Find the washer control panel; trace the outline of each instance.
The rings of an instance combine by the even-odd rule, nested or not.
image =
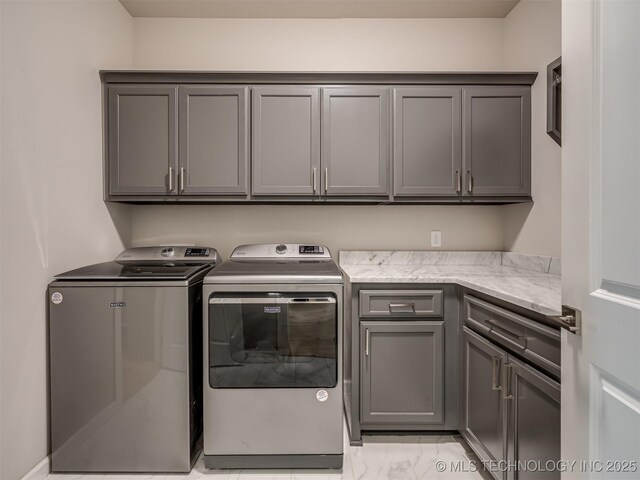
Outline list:
[[[213,263],[219,260],[218,253],[214,248],[208,247],[167,246],[159,246],[157,247],[136,247],[125,250],[115,259],[116,262],[133,264],[137,263],[172,262],[207,263]]]
[[[302,259],[331,260],[331,254],[326,246],[314,244],[287,244],[281,243],[279,244],[265,244],[243,245],[236,248],[231,255],[231,259],[248,259],[257,260],[261,259],[265,260]]]

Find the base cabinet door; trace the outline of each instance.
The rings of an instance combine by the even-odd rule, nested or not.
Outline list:
[[[508,479],[529,480],[545,480],[560,479],[560,472],[551,467],[560,461],[560,384],[538,371],[510,356],[507,369],[511,371],[508,398],[510,399],[508,441],[509,464],[520,467],[509,472]]]
[[[505,352],[465,327],[463,327],[463,335],[464,361],[462,374],[463,390],[462,434],[474,449],[482,461],[491,463],[504,461],[506,446],[505,442],[506,422],[506,403],[503,398],[502,373],[508,357]],[[493,474],[498,478],[504,478],[501,474]]]
[[[361,365],[361,423],[376,425],[389,424],[438,424],[444,422],[444,387],[443,383],[444,361],[444,329],[442,321],[363,321],[360,325]]]

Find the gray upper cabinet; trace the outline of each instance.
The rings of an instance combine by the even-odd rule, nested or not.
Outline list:
[[[463,392],[462,407],[462,424],[461,432],[467,441],[472,445],[482,461],[491,462],[500,462],[505,460],[506,448],[505,434],[506,424],[506,407],[503,398],[502,373],[507,360],[506,353],[464,326],[463,331],[463,353],[464,363],[462,369],[462,388]]]
[[[105,199],[122,202],[150,202],[175,201],[223,203],[230,202],[421,203],[513,203],[531,201],[531,89],[536,73],[384,74],[189,72],[101,72],[105,105]]]
[[[513,86],[484,86],[478,87],[463,88],[463,161],[464,179],[463,194],[467,196],[529,196],[531,191],[531,107],[530,88]]]
[[[509,362],[512,373],[508,392],[511,397],[511,401],[508,442],[509,460],[512,465],[538,464],[544,465],[549,461],[557,462],[560,460],[561,392],[560,384],[528,365],[510,356]],[[560,471],[538,471],[522,469],[516,472],[511,471],[508,478],[521,480],[560,479]]]
[[[179,193],[186,195],[194,194],[231,195],[247,194],[248,142],[248,87],[196,86],[180,86],[179,91]]]
[[[394,188],[393,192],[395,196],[455,196],[461,192],[462,147],[461,132],[461,87],[422,87],[420,88],[397,88],[394,93]]]
[[[318,191],[320,179],[320,122],[319,89],[295,86],[274,86],[272,87],[254,87],[252,93],[252,193],[257,196],[262,195],[281,195],[312,196]]]
[[[383,425],[416,425],[439,424],[444,422],[444,383],[443,379],[444,365],[444,329],[442,321],[399,321],[364,321],[360,322],[361,380],[361,420],[362,424]]]
[[[109,193],[113,195],[158,195],[177,194],[176,176],[177,160],[177,87],[157,85],[123,85],[108,87],[108,155]]]
[[[388,176],[390,157],[390,141],[389,88],[355,87],[353,88],[323,88],[322,113],[322,169],[323,191],[325,195],[332,196],[386,195],[389,193]]]

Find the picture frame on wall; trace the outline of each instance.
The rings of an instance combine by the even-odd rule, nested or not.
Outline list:
[[[557,144],[561,146],[562,95],[561,76],[561,56],[547,66],[547,133]]]

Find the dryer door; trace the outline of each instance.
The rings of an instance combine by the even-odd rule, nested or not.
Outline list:
[[[337,379],[337,327],[338,317],[336,297],[332,294],[313,294],[273,293],[251,294],[217,294],[209,299],[209,383],[212,388],[284,388],[335,387]]]

